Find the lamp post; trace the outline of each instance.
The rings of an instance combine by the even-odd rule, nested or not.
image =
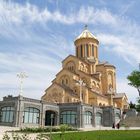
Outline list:
[[[54,114],[51,114],[50,120],[51,118],[51,122],[50,135],[50,140],[52,140],[52,127],[54,116]]]
[[[83,102],[82,89],[86,84],[83,82],[84,81],[80,79],[76,84],[77,85],[80,87],[80,102],[82,103]]]
[[[17,74],[17,78],[18,77],[20,82],[19,87],[19,95],[23,95],[23,79],[27,78],[28,77],[25,72],[21,72]]]

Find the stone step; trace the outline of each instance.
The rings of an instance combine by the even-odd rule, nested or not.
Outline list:
[[[140,116],[134,116],[132,117],[127,117],[123,120],[120,121],[120,125],[122,126],[125,125],[123,126],[134,127],[140,127]]]

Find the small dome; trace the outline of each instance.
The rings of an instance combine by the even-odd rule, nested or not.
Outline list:
[[[87,25],[86,24],[84,31],[76,38],[74,42],[75,42],[80,39],[84,39],[89,38],[96,40],[98,41],[96,42],[99,42],[97,38],[87,29]]]

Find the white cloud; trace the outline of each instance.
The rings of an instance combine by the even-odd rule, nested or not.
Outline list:
[[[136,38],[131,38],[131,36],[128,40],[128,37],[117,35],[116,36],[111,34],[99,34],[98,37],[101,43],[101,44],[105,45],[105,46],[108,51],[112,51],[113,53],[117,53],[118,57],[120,55],[122,57],[129,63],[132,65],[136,65],[135,64],[140,62],[140,54],[139,56],[140,49],[140,42],[138,42],[137,43]]]
[[[16,88],[17,82],[16,80],[12,81],[15,77],[16,72],[23,70],[25,70],[29,73],[29,77],[25,85],[28,89],[31,88],[33,89],[26,92],[35,92],[32,87],[38,87],[43,93],[43,91],[54,77],[54,73],[57,73],[60,68],[60,60],[48,55],[50,53],[62,59],[68,54],[73,51],[71,50],[72,42],[71,44],[62,36],[54,33],[49,33],[49,36],[46,36],[46,39],[35,32],[32,28],[33,24],[37,24],[42,26],[44,31],[49,31],[47,25],[48,21],[70,25],[71,24],[84,23],[98,25],[108,30],[109,32],[98,29],[98,36],[101,43],[106,46],[111,47],[107,50],[109,50],[125,59],[128,62],[132,64],[140,62],[140,56],[139,54],[140,50],[139,45],[140,47],[139,39],[140,35],[139,31],[140,27],[134,22],[129,19],[129,18],[113,14],[106,9],[97,9],[93,7],[89,6],[83,6],[75,12],[71,12],[70,14],[62,14],[59,10],[49,11],[47,7],[41,10],[36,6],[29,3],[23,5],[12,2],[0,1],[0,37],[5,37],[5,38],[17,41],[16,43],[25,47],[22,48],[23,54],[4,53],[0,53],[0,68],[10,70],[10,75],[8,72],[4,74],[6,75],[1,74],[0,84],[3,86]],[[124,81],[119,81],[118,87],[120,91],[123,84],[126,89],[124,89],[125,92],[127,88],[128,89],[133,92],[134,92],[130,87],[126,86]],[[39,90],[37,90],[40,96]],[[28,47],[31,45],[32,47]],[[44,81],[41,80],[44,79]]]
[[[127,61],[129,61],[132,65],[134,61],[139,62],[140,60],[138,53],[140,49],[139,47],[140,45],[139,41],[137,41],[140,36],[139,32],[140,28],[137,24],[129,19],[129,18],[113,14],[106,9],[94,9],[96,8],[90,6],[86,7],[82,6],[77,12],[73,13],[71,13],[68,15],[60,13],[60,11],[56,10],[52,12],[51,12],[46,8],[42,10],[41,10],[36,6],[29,3],[24,4],[26,5],[22,5],[15,3],[11,2],[7,2],[1,1],[0,4],[0,31],[1,29],[0,35],[3,36],[19,38],[21,34],[24,35],[24,39],[32,40],[32,36],[36,37],[36,39],[43,43],[47,44],[46,43],[41,37],[37,36],[35,36],[30,27],[32,24],[40,22],[38,23],[42,24],[42,26],[46,28],[47,26],[46,22],[50,21],[57,22],[65,24],[84,23],[100,25],[107,26],[103,28],[107,28],[110,30],[114,30],[114,33],[108,34],[106,32],[102,34],[99,33],[99,38],[101,41],[103,45],[111,45],[113,46],[110,50],[118,54]],[[14,28],[13,26],[14,23]]]
[[[138,92],[135,88],[128,85],[128,81],[123,79],[118,79],[117,82],[117,92],[120,93],[126,93],[126,94],[128,97],[129,101],[132,101],[134,104],[136,101],[138,96]]]
[[[34,5],[29,4],[31,3],[26,3],[26,5],[21,5],[16,3],[0,1],[0,21],[2,21],[1,24],[5,24],[5,22],[13,23],[18,25],[19,24],[28,23],[39,22],[44,24],[44,22],[51,21],[58,22],[66,24],[71,24],[79,22],[86,23],[96,23],[111,24],[115,25],[117,22],[117,20],[115,16],[114,16],[109,12],[105,9],[101,10],[96,9],[93,7],[82,7],[75,13],[71,13],[68,15],[67,15],[60,13],[61,12],[57,10],[53,12],[50,12],[46,7],[44,10],[40,10]]]

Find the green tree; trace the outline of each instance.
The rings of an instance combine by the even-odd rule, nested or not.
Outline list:
[[[129,81],[128,85],[129,83],[129,85],[135,87],[138,91],[140,97],[140,71],[134,70],[130,75],[129,74],[127,78]]]
[[[139,97],[136,105],[136,109],[139,113],[140,111],[140,99]]]
[[[130,101],[129,105],[131,109],[135,109],[136,107],[137,106],[133,103],[131,102],[133,101]]]

